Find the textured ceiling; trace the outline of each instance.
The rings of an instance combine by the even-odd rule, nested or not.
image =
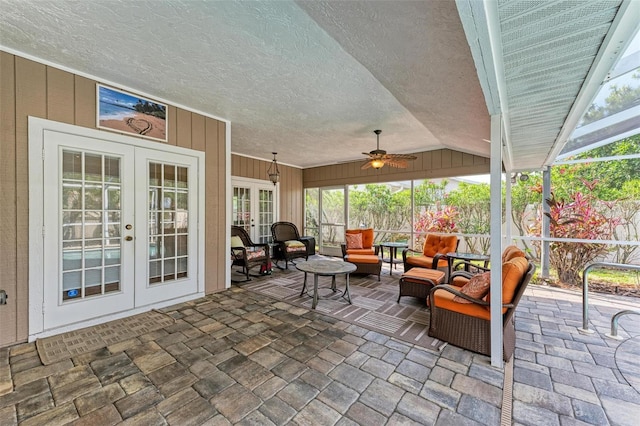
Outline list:
[[[37,58],[174,103],[232,121],[232,151],[270,160],[272,151],[278,151],[278,161],[303,167],[364,158],[360,152],[375,149],[374,129],[382,129],[381,148],[394,153],[406,153],[447,147],[488,157],[489,117],[454,1],[414,2],[370,1],[336,2],[128,1],[50,1],[0,0],[0,43],[5,49]]]
[[[489,157],[490,113],[502,113],[505,135],[505,167],[509,170],[537,169],[552,163],[623,48],[637,30],[640,0],[502,0],[482,2],[478,0],[376,1],[276,1],[82,0],[0,0],[0,48],[50,63],[166,101],[231,121],[232,152],[270,160],[272,151],[278,151],[278,161],[302,168],[364,158],[361,153],[375,149],[374,129],[383,129],[379,147],[395,154],[447,148]]]

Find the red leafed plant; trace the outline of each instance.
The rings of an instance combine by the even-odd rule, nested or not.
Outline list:
[[[447,206],[437,210],[428,210],[422,213],[414,224],[415,231],[420,232],[452,233],[457,231],[456,220],[459,214],[455,206]]]
[[[443,208],[439,208],[436,210],[429,210],[422,212],[414,223],[414,230],[417,232],[432,233],[452,233],[458,231],[456,223],[459,213],[455,206],[446,206]],[[422,247],[426,236],[423,234],[416,238],[414,247]]]
[[[606,240],[611,239],[615,227],[620,223],[620,219],[608,217],[596,208],[595,198],[576,191],[567,202],[563,199],[556,199],[554,194],[545,201],[549,207],[549,213],[544,213],[550,220],[550,237],[592,240]],[[580,274],[588,263],[607,253],[608,249],[606,245],[600,243],[550,242],[550,248],[549,259],[550,265],[556,269],[560,281],[569,284],[578,284],[582,281]],[[531,229],[533,235],[540,236],[542,227],[541,215],[539,214]]]

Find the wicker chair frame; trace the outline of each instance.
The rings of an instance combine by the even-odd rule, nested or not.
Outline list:
[[[424,278],[424,279],[409,278],[402,276],[399,281],[399,293],[397,301],[399,303],[402,296],[412,296],[421,299],[426,302],[427,299],[432,288],[440,283],[445,279],[446,275],[443,271],[441,278],[437,279]]]
[[[440,308],[435,305],[435,291],[442,289],[459,296],[476,304],[488,307],[491,304],[483,300],[473,298],[460,292],[457,287],[449,285],[439,285],[432,288],[429,295],[430,309],[430,322],[428,335],[459,347],[490,356],[491,352],[491,326],[490,321],[446,309]],[[503,315],[503,358],[506,362],[513,354],[515,347],[515,331],[514,318],[515,310],[535,270],[535,265],[529,260],[527,270],[519,282],[513,299],[511,303],[501,305],[508,310]]]
[[[294,264],[293,259],[300,258],[308,259],[309,253],[309,239],[301,239],[301,238],[296,225],[290,222],[279,221],[272,224],[271,226],[271,230],[273,241],[276,246],[273,255],[274,260],[278,268],[283,269],[277,264],[281,260],[285,260],[285,269],[288,269],[288,264],[290,261]],[[287,252],[285,242],[295,240],[302,242],[305,246],[306,250]]]
[[[233,258],[232,266],[242,266],[243,272],[246,276],[246,281],[250,281],[250,269],[256,266],[263,265],[268,268],[270,259],[269,248],[269,244],[255,243],[252,242],[250,236],[244,228],[238,226],[232,225],[231,232],[231,236],[237,236],[242,240],[244,247],[232,247],[231,250],[232,260]],[[247,247],[264,249],[265,255],[250,259],[248,259],[247,251]],[[237,281],[232,279],[233,282],[243,282],[241,281]]]
[[[358,263],[350,260],[345,255],[344,261],[354,264],[356,266],[356,270],[351,274],[377,275],[378,281],[380,281],[381,272],[382,264],[382,259],[378,257],[377,263]],[[374,254],[370,256],[375,256]]]

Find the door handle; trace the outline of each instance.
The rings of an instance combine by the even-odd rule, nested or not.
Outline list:
[[[131,236],[126,236],[125,239],[127,241],[132,241],[133,239],[133,237]]]

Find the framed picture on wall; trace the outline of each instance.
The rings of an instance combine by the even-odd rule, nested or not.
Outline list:
[[[116,89],[97,84],[97,128],[119,132],[135,134],[147,138],[164,142],[167,142],[167,105]]]

